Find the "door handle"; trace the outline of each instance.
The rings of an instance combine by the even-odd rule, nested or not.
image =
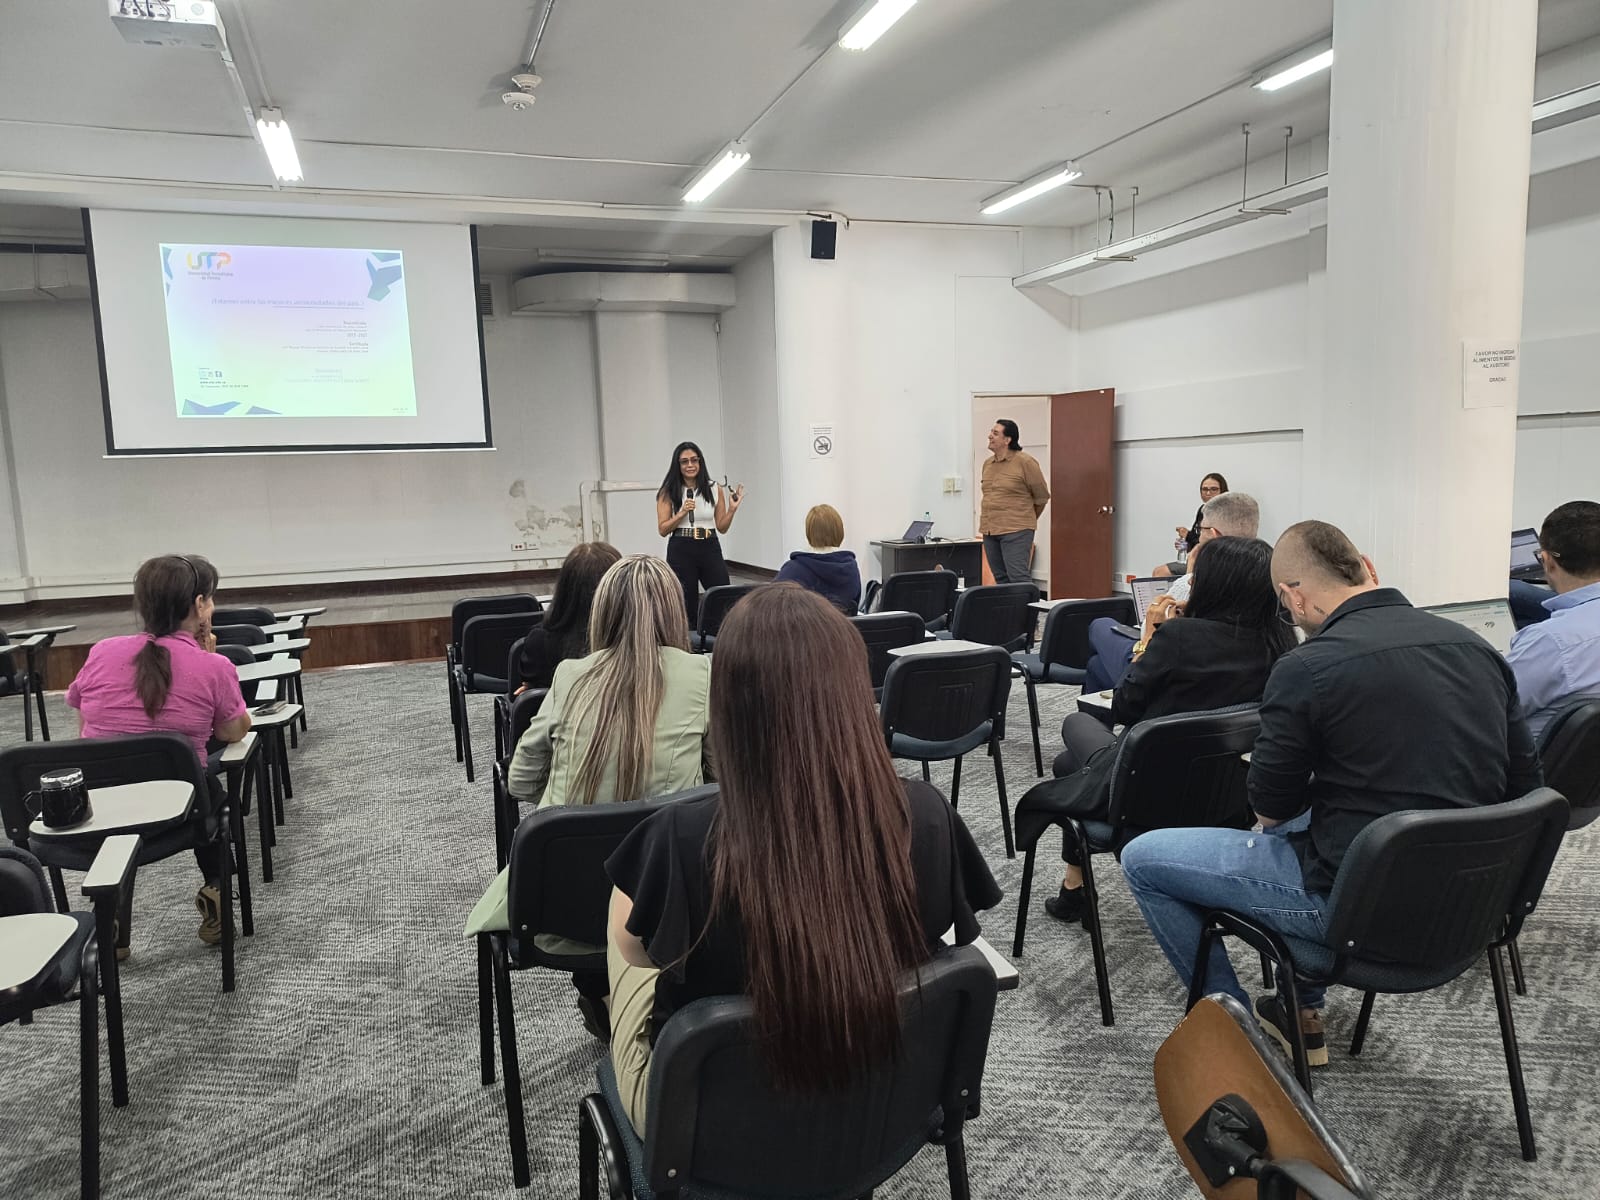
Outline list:
[[[1103,505],[1099,507],[1098,511],[1100,515],[1112,515],[1115,513],[1115,509],[1114,505]]]

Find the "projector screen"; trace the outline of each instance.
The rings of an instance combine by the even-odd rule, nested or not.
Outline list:
[[[412,223],[97,210],[84,213],[99,348],[108,455],[282,451],[477,448],[490,446],[489,407],[477,297],[475,234],[469,227]]]

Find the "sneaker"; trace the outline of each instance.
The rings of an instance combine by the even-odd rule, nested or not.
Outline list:
[[[208,945],[217,945],[221,943],[223,935],[221,916],[220,891],[215,885],[208,884],[201,887],[197,892],[195,900],[196,907],[202,916],[202,922],[197,931],[197,936]]]
[[[1257,997],[1254,1006],[1256,1015],[1264,1032],[1274,1039],[1292,1063],[1293,1051],[1289,1033],[1290,1026],[1280,998],[1276,993]],[[1300,1030],[1305,1045],[1307,1064],[1311,1067],[1326,1067],[1329,1063],[1323,1016],[1320,1010],[1302,1009],[1299,1018]]]
[[[1046,900],[1044,906],[1047,913],[1053,917],[1066,923],[1080,923],[1086,930],[1089,925],[1085,888],[1069,889],[1063,886],[1059,890],[1057,896]]]

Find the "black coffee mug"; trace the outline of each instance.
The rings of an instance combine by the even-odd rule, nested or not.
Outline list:
[[[29,814],[40,818],[46,827],[52,829],[70,828],[84,823],[92,818],[93,812],[82,769],[70,768],[43,773],[40,777],[39,790],[27,793],[23,799]]]

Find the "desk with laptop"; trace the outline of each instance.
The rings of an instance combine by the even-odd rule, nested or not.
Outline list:
[[[902,538],[872,541],[870,545],[878,550],[881,560],[881,578],[886,580],[893,574],[942,568],[953,572],[974,586],[982,579],[982,540],[977,538],[949,539],[932,539],[933,521],[919,520],[911,523]]]

